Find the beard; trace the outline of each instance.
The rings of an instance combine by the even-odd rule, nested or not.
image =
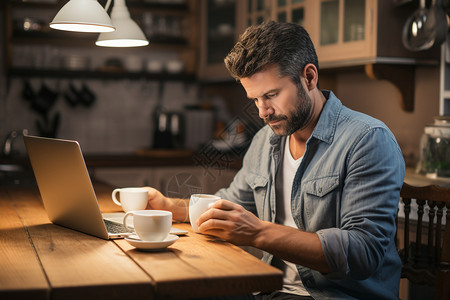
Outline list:
[[[301,84],[299,84],[297,96],[297,102],[294,110],[290,114],[290,116],[281,114],[279,115],[270,115],[263,119],[266,124],[275,121],[285,121],[278,125],[270,126],[274,132],[276,134],[280,136],[286,136],[290,135],[305,126],[309,120],[312,112],[312,101],[310,97],[309,97]]]

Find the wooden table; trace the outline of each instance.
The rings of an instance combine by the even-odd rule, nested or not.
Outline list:
[[[219,295],[228,295],[248,293],[254,291],[268,291],[280,289],[282,284],[282,272],[268,265],[236,246],[208,236],[193,233],[189,224],[175,224],[173,226],[189,230],[188,235],[181,237],[164,251],[154,252],[145,252],[137,250],[122,239],[107,241],[50,223],[45,212],[37,189],[2,188],[0,192],[0,299],[128,299],[186,299]],[[102,212],[115,212],[118,208],[111,200],[110,194],[112,189],[103,185],[95,187]]]

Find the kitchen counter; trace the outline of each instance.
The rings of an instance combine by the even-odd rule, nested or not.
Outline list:
[[[203,154],[188,150],[165,150],[141,149],[133,153],[117,153],[113,154],[109,153],[101,154],[84,154],[85,161],[88,168],[103,167],[126,167],[171,166],[195,166],[199,164],[197,159]],[[28,156],[24,155],[19,156],[6,157],[0,157],[0,165],[15,165],[30,168]],[[229,168],[238,169],[241,167],[241,160],[234,157],[227,156],[228,160],[227,160]]]
[[[416,174],[414,169],[410,168],[407,168],[405,174],[405,182],[411,185],[420,186],[431,185],[446,186],[450,186],[450,178],[441,177],[433,178],[424,175],[418,174]]]
[[[136,154],[131,153],[127,154],[89,154],[85,155],[85,161],[88,168],[103,167],[136,167],[143,166],[141,167],[156,166],[190,166],[194,165],[193,157],[194,153],[193,151],[185,150],[139,150]]]
[[[214,153],[211,157],[204,153],[199,153],[188,150],[156,150],[140,149],[136,153],[98,154],[85,154],[84,156],[87,167],[90,173],[94,173],[100,169],[143,168],[188,167],[196,167],[221,170],[228,170],[237,171],[241,166],[241,161],[238,157],[231,155]],[[35,181],[29,160],[26,155],[7,157],[0,157],[0,186],[35,186]]]

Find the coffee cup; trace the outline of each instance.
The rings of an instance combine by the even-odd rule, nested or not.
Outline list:
[[[168,236],[171,229],[172,223],[172,213],[168,211],[160,210],[138,210],[136,211],[130,211],[125,214],[123,219],[123,223],[126,228],[129,232],[135,232],[141,240],[146,241],[153,241],[155,242],[162,241]],[[127,219],[131,216],[133,216],[133,224],[134,230],[127,223]]]
[[[198,221],[199,216],[214,204],[217,200],[222,199],[219,197],[214,195],[206,194],[194,194],[190,196],[189,209],[189,216],[191,225],[194,231],[194,232],[198,232],[197,219]]]
[[[115,189],[112,193],[112,199],[114,203],[122,207],[125,212],[136,210],[143,210],[147,207],[148,199],[148,193],[147,189],[143,188],[135,188],[129,187],[131,188],[119,188]]]

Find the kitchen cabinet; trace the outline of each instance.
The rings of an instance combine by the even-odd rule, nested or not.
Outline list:
[[[200,2],[200,17],[201,21],[200,26],[200,44],[199,67],[198,73],[199,77],[202,81],[213,81],[230,80],[232,79],[225,67],[223,60],[234,45],[238,38],[245,28],[244,17],[245,1],[233,0],[205,0]]]
[[[435,48],[430,51],[413,52],[406,49],[402,44],[401,40],[403,27],[406,20],[416,8],[413,4],[396,6],[393,1],[367,0],[321,0],[311,1],[310,10],[315,17],[311,26],[316,29],[311,35],[321,62],[321,67],[325,68],[377,63],[392,64],[436,64],[439,58],[439,49]]]
[[[248,24],[258,24],[265,20],[273,20],[290,22],[303,25],[308,31],[315,46],[319,59],[320,67],[324,69],[341,67],[358,66],[374,63],[397,64],[437,64],[439,57],[439,49],[435,48],[430,51],[411,52],[406,49],[401,43],[401,34],[405,21],[417,8],[412,1],[402,5],[397,4],[393,1],[367,0],[247,0],[248,7],[246,17]]]
[[[132,17],[138,24],[147,36],[151,45],[145,47],[127,48],[115,48],[99,47],[95,45],[98,34],[92,33],[80,33],[60,31],[49,29],[48,24],[67,0],[38,0],[30,1],[6,0],[1,4],[5,13],[4,35],[5,39],[5,72],[7,76],[32,77],[123,79],[121,78],[133,79],[144,78],[162,80],[194,80],[197,66],[196,60],[197,54],[197,1],[193,0],[169,1],[164,2],[144,0],[128,0],[126,3]],[[182,61],[183,68],[176,70],[168,69],[169,61]],[[99,0],[102,6],[106,5],[106,0]],[[157,53],[156,58],[152,58],[153,53]],[[112,1],[109,11],[115,3]]]
[[[402,32],[404,24],[409,16],[418,8],[418,1],[350,0],[249,0],[246,19],[249,24],[257,24],[268,19],[299,23],[307,29],[316,48],[321,70],[333,70],[364,67],[366,73],[370,78],[389,80],[399,89],[402,95],[402,107],[407,111],[414,111],[414,71],[416,65],[438,65],[440,54],[440,47],[435,47],[426,51],[413,52],[406,49],[402,44]]]

